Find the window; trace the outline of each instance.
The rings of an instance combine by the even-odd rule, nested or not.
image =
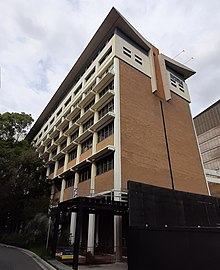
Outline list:
[[[142,65],[142,58],[135,54],[135,61],[141,65]]]
[[[64,149],[66,147],[67,143],[67,141],[65,141],[61,144],[60,149],[60,150]]]
[[[79,173],[79,182],[82,182],[91,178],[91,166],[89,166],[85,168],[80,170]]]
[[[66,183],[66,188],[70,187],[74,185],[74,182],[75,174],[71,174],[65,177]]]
[[[86,77],[85,79],[86,83],[92,76],[95,72],[95,66]]]
[[[123,47],[123,53],[130,58],[131,58],[131,51],[125,47]]]
[[[64,133],[68,130],[69,126],[69,124],[67,125],[63,128],[62,133]]]
[[[69,161],[74,160],[77,156],[77,148],[73,149],[70,153],[69,151]]]
[[[102,64],[112,52],[112,47],[110,47],[100,60],[99,63],[99,65],[103,65]]]
[[[50,125],[54,122],[55,118],[54,118],[50,121]]]
[[[92,149],[92,145],[93,139],[91,136],[90,138],[86,140],[86,141],[82,143],[82,146],[81,153],[83,153],[90,149],[91,147]]]
[[[70,96],[66,102],[65,102],[64,106],[66,107],[71,101],[71,97]]]
[[[58,168],[60,168],[64,166],[65,157],[63,157],[59,160],[58,161]]]
[[[52,159],[57,153],[57,147],[56,149],[52,151]]]
[[[72,119],[72,122],[75,123],[80,117],[80,112],[77,116]]]
[[[113,155],[111,155],[109,156],[104,158],[96,162],[98,163],[96,163],[97,169],[97,175],[99,175],[111,170],[114,168],[114,160]]]
[[[40,133],[38,138],[40,139],[42,137],[42,133]]]
[[[48,128],[48,127],[47,125],[44,129],[44,133]]]
[[[88,128],[92,126],[94,122],[94,118],[93,117],[89,119],[83,126],[83,132],[87,130]]]
[[[114,101],[113,99],[99,111],[99,119],[101,118],[109,112],[114,110]]]
[[[59,136],[59,134],[54,138],[54,142],[56,142],[58,140]]]
[[[49,170],[49,174],[55,173],[54,172],[55,166],[54,162],[51,166],[50,164]]]
[[[82,84],[80,84],[78,88],[74,91],[74,95],[78,95],[76,94],[81,90],[82,86]]]
[[[111,123],[106,126],[99,131],[98,132],[98,142],[100,142],[106,138],[113,134],[114,130],[114,125],[112,121]]]
[[[47,149],[51,146],[52,142],[50,141],[47,145]]]
[[[56,116],[58,117],[61,113],[62,112],[62,108],[57,112]]]
[[[85,108],[84,106],[84,112],[88,111],[92,106],[95,102],[95,99],[94,99],[90,102],[89,103]]]
[[[113,90],[114,88],[114,81],[113,81],[107,85],[99,94],[99,98],[100,98],[109,90]]]
[[[79,134],[79,130],[78,130],[72,134],[71,137],[71,141],[73,141],[77,138]]]
[[[71,110],[72,109],[68,109],[64,115],[64,119],[65,118],[70,114]]]

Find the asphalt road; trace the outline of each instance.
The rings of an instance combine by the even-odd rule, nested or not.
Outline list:
[[[0,246],[0,270],[41,270],[44,268],[41,268],[33,258],[21,251],[21,250],[9,247],[6,247]]]

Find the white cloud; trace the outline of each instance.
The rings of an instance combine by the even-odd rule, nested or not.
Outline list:
[[[220,59],[218,52],[220,44],[220,20],[219,16],[220,4],[219,0],[197,0],[193,1],[165,0],[152,1],[134,0],[107,0],[103,1],[81,0],[49,0],[45,1],[41,0],[9,0],[0,2],[1,15],[0,48],[0,65],[2,70],[0,96],[0,112],[9,111],[24,111],[33,115],[35,119],[39,115],[87,44],[110,10],[114,5],[136,29],[162,52],[172,57],[184,49],[185,53],[180,55],[176,60],[184,62],[193,57],[195,58],[187,64],[197,71],[197,75],[191,78],[188,82],[192,99],[192,110],[194,115],[211,104],[219,98],[218,89],[218,80],[220,73],[219,65]]]

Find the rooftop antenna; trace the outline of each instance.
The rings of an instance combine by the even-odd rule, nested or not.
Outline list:
[[[189,58],[186,62],[182,63],[185,64],[194,59],[194,57]]]
[[[186,51],[184,50],[182,50],[182,51],[177,54],[177,55],[172,58],[174,59],[178,57],[178,56],[184,52]]]

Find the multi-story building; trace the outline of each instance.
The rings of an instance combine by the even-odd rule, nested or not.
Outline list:
[[[213,104],[209,107],[203,111],[194,118],[194,122],[196,131],[198,137],[198,141],[202,157],[204,167],[211,194],[215,196],[220,196],[220,100],[219,100]]]
[[[52,98],[28,134],[28,138],[34,142],[40,157],[44,160],[47,167],[47,176],[53,187],[53,202],[61,202],[77,196],[102,196],[112,195],[116,200],[120,200],[126,190],[127,180],[132,179],[141,182],[173,189],[203,194],[209,194],[200,157],[189,106],[190,99],[186,82],[195,72],[189,68],[162,54],[133,28],[114,7],[108,15]]]

